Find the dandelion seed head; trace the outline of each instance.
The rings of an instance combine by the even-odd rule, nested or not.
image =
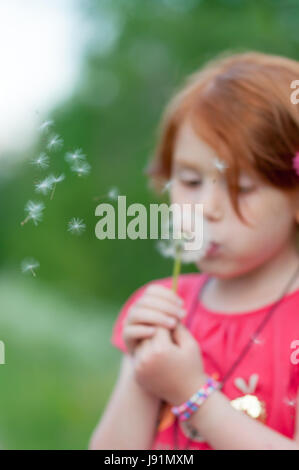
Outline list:
[[[43,211],[45,206],[42,202],[36,202],[29,200],[31,201],[28,201],[25,207],[25,212],[29,213],[28,214],[26,219],[31,220],[33,221],[34,225],[36,225],[41,221],[43,216],[42,211]]]
[[[47,146],[48,150],[59,150],[63,145],[63,139],[57,134],[53,135],[52,135],[49,140]]]
[[[82,162],[76,162],[72,165],[71,170],[75,172],[79,176],[83,176],[87,175],[90,171],[91,167],[89,163],[84,161]]]
[[[39,128],[39,130],[41,133],[45,133],[49,132],[50,127],[52,127],[54,123],[53,120],[46,120],[44,121],[43,121]]]
[[[214,159],[214,165],[220,172],[224,172],[227,167],[228,169],[228,166],[226,162],[222,160],[221,160],[217,157],[215,158]]]
[[[165,193],[163,192],[169,191],[170,188],[173,183],[173,180],[169,180],[164,186],[162,190],[162,193]]]
[[[291,399],[287,397],[284,398],[284,403],[288,405],[288,406],[295,407],[296,405],[296,399]]]
[[[33,258],[27,258],[21,261],[21,268],[23,273],[31,272],[35,276],[34,271],[39,268],[40,264],[38,261]]]
[[[252,339],[253,343],[257,344],[258,345],[263,344],[263,340],[257,337],[253,336]]]
[[[201,252],[198,250],[186,250],[184,247],[184,242],[177,240],[173,241],[159,240],[156,245],[158,250],[162,256],[166,257],[175,258],[180,252],[181,261],[186,264],[195,262],[199,260]]]
[[[76,234],[78,235],[82,233],[85,230],[86,226],[83,220],[78,218],[72,218],[68,223],[68,232],[69,230],[72,234]]]
[[[202,243],[200,248],[196,248],[198,241],[193,233],[188,226],[188,221],[184,214],[182,223],[178,217],[174,214],[172,214],[168,223],[165,224],[163,228],[163,239],[158,242],[156,246],[162,256],[167,257],[171,257],[175,258],[180,252],[181,261],[184,263],[189,263],[198,262],[205,254],[210,242],[210,238],[205,223],[202,227],[203,237]]]
[[[52,177],[50,175],[43,180],[36,184],[35,187],[36,192],[39,192],[45,195],[51,190],[53,183]]]
[[[40,213],[35,212],[35,213],[30,214],[30,219],[32,219],[32,220],[34,224],[34,225],[38,225],[38,223],[42,220],[43,216],[43,215],[44,214]]]
[[[43,169],[47,168],[49,165],[49,157],[45,153],[41,153],[40,155],[32,160],[31,163],[37,167]]]
[[[56,184],[63,181],[65,179],[65,175],[63,173],[58,176],[56,176],[52,174],[51,173],[50,177],[49,177],[52,183],[52,184]]]
[[[85,160],[86,156],[82,151],[82,149],[76,149],[75,151],[71,152],[67,152],[65,156],[65,160],[70,163],[73,163],[79,161]]]
[[[25,211],[29,213],[37,213],[42,211],[45,207],[44,203],[42,202],[35,202],[31,200],[29,200],[26,205],[25,207]]]
[[[117,187],[115,187],[111,188],[108,192],[108,197],[113,200],[116,200],[118,198],[119,192]]]

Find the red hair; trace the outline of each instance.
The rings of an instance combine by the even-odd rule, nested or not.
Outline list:
[[[288,58],[251,51],[232,55],[222,54],[188,77],[182,88],[172,98],[165,110],[159,128],[159,139],[152,159],[145,171],[155,189],[159,190],[170,177],[172,159],[176,136],[183,121],[188,118],[199,136],[217,152],[218,156],[228,164],[226,172],[231,201],[239,217],[244,220],[239,210],[237,197],[239,172],[242,168],[253,174],[257,175],[263,180],[280,189],[290,192],[298,188],[299,179],[292,165],[292,160],[299,147],[299,108],[291,102],[291,84],[295,79],[299,79],[299,62]]]

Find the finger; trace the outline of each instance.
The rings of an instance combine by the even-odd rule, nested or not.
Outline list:
[[[185,316],[186,312],[183,308],[164,298],[160,297],[155,297],[152,295],[145,295],[136,302],[135,307],[147,307],[151,308],[156,309],[166,314],[173,316],[180,319]]]
[[[178,295],[170,288],[168,288],[159,284],[152,284],[150,285],[149,285],[145,292],[145,293],[149,293],[155,295],[156,295],[170,301],[179,306],[183,306],[184,304],[184,299],[183,299]]]
[[[131,341],[140,339],[147,338],[155,333],[156,329],[157,328],[149,326],[143,325],[130,325],[132,326],[128,326],[124,332],[123,336],[125,341]]]
[[[126,323],[128,326],[136,324],[147,324],[157,326],[162,326],[168,328],[173,328],[177,323],[177,318],[153,309],[145,307],[132,307],[130,314],[127,318],[127,322]]]
[[[145,354],[148,348],[153,340],[152,338],[144,338],[135,342],[133,348],[132,354],[135,358],[137,353],[140,359],[140,354]]]
[[[180,323],[179,323],[173,332],[173,337],[175,341],[178,345],[183,345],[188,343],[193,340],[192,339],[193,336],[189,330],[186,326]]]
[[[155,332],[155,334],[152,340],[153,342],[157,342],[160,344],[171,341],[172,342],[170,331],[164,328],[157,328]]]

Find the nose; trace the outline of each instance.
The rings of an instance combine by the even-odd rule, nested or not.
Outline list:
[[[206,219],[210,221],[216,221],[220,220],[223,214],[224,197],[223,191],[218,183],[215,178],[211,178],[211,180],[205,183],[204,187],[201,194],[201,202],[203,205],[203,214]]]

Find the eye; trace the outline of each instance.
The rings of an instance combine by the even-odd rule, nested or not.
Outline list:
[[[196,187],[200,185],[201,183],[201,181],[199,180],[183,180],[179,181],[185,186],[190,187]]]
[[[255,190],[255,186],[238,186],[238,189],[239,193],[246,194],[251,192]]]

